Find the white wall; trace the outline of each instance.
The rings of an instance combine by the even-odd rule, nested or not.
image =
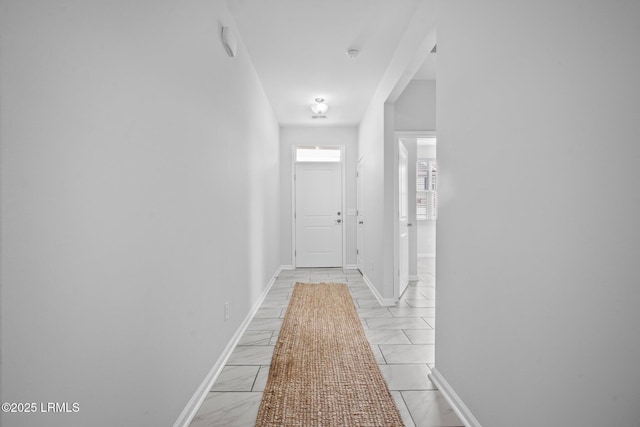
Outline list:
[[[432,220],[419,220],[417,228],[417,257],[435,257],[436,239],[436,221]]]
[[[383,240],[382,235],[383,221],[382,210],[384,193],[383,189],[384,179],[384,165],[383,161],[384,151],[384,112],[383,103],[371,105],[360,124],[358,135],[358,156],[363,158],[361,170],[363,178],[364,193],[363,197],[364,235],[362,240],[365,251],[363,256],[364,266],[362,272],[381,293],[382,291],[382,276]]]
[[[400,131],[436,130],[436,80],[412,80],[407,86],[395,103],[395,130]]]
[[[235,61],[227,57],[219,41],[218,21],[234,27],[223,1],[158,1],[113,2],[8,0],[2,3],[0,48],[2,68],[1,97],[2,343],[2,402],[79,402],[78,414],[2,414],[2,426],[171,426],[199,386],[279,265],[279,127],[242,45]],[[230,301],[231,317],[227,323],[223,319],[223,301]]]
[[[345,199],[346,203],[344,215],[346,228],[346,264],[352,266],[356,264],[356,215],[351,216],[347,214],[347,209],[356,209],[356,176],[357,150],[357,127],[286,126],[282,126],[280,132],[280,203],[281,207],[280,224],[280,259],[282,265],[293,265],[292,252],[292,220],[291,216],[292,208],[292,147],[301,145],[312,146],[345,146]]]
[[[638,186],[640,179],[640,120],[640,50],[636,47],[640,36],[640,3],[633,1],[550,1],[508,2],[491,0],[480,3],[440,1],[438,23],[438,145],[440,210],[437,225],[438,328],[436,332],[436,367],[483,426],[638,426],[640,415],[640,310],[640,262],[640,200]]]

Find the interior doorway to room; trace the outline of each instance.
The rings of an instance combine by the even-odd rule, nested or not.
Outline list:
[[[400,298],[410,282],[417,282],[421,280],[420,273],[426,266],[435,266],[436,246],[437,187],[436,139],[435,132],[396,132],[397,154],[396,187],[395,255],[396,273],[394,283],[394,294],[396,299]],[[429,267],[429,271],[433,272],[434,268]]]
[[[293,211],[294,259],[296,267],[340,267],[344,265],[345,216],[343,206],[344,185],[343,152],[342,147],[294,147],[294,207]]]
[[[424,258],[435,259],[436,255],[436,230],[437,208],[437,148],[435,134],[433,137],[417,138],[416,163],[416,189],[417,255],[419,259]]]

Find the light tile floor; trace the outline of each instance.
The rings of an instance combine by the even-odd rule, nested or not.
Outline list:
[[[228,361],[193,421],[190,427],[253,427],[266,383],[270,362],[284,314],[295,282],[333,282],[346,283],[349,287],[371,347],[407,427],[438,427],[463,425],[435,386],[427,377],[434,364],[435,290],[434,259],[420,258],[418,266],[419,281],[410,284],[396,307],[381,307],[357,270],[335,269],[299,269],[282,271]]]

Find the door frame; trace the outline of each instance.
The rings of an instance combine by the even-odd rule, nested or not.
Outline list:
[[[345,211],[346,201],[346,186],[345,179],[346,175],[345,168],[345,154],[346,150],[344,145],[328,144],[297,144],[291,146],[291,209],[290,213],[291,223],[291,265],[296,269],[296,217],[295,213],[296,203],[296,179],[295,175],[296,171],[296,152],[297,148],[319,147],[340,149],[341,191],[341,210],[343,219],[342,224],[342,268],[346,268],[346,240],[347,216]]]
[[[394,223],[393,227],[394,239],[393,238],[394,246],[393,250],[394,256],[394,272],[393,276],[394,296],[394,300],[398,301],[400,297],[400,271],[399,269],[400,251],[399,214],[399,145],[401,140],[436,137],[436,131],[394,131],[394,169],[393,173],[394,181],[393,189],[394,217]],[[414,229],[417,234],[417,220]]]
[[[364,210],[364,183],[363,178],[364,156],[361,156],[356,163],[356,231],[356,268],[364,275],[365,265],[366,261],[364,257],[366,253],[363,248],[364,244],[364,221],[365,219],[363,214]],[[363,223],[359,224],[362,219]],[[362,259],[362,265],[360,262]]]
[[[403,233],[401,229],[402,225],[401,198],[400,189],[401,185],[400,168],[398,167],[398,183],[397,189],[398,193],[398,214],[396,217],[398,224],[397,230],[398,236],[398,289],[397,293],[399,299],[409,283],[410,245],[410,238],[412,223],[411,221],[412,213],[409,209],[410,204],[409,199],[410,195],[408,190],[409,184],[409,163],[410,161],[409,152],[403,138],[399,138],[398,145],[398,166],[402,160],[402,151],[404,151],[406,164],[405,163],[406,193],[406,254],[403,256],[404,249],[401,237]],[[406,267],[406,285],[402,289],[403,281],[403,269]],[[403,260],[406,266],[402,266],[400,261]]]

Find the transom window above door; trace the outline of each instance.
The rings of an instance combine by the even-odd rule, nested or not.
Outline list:
[[[296,151],[295,162],[341,162],[341,149],[332,147],[296,147]]]

